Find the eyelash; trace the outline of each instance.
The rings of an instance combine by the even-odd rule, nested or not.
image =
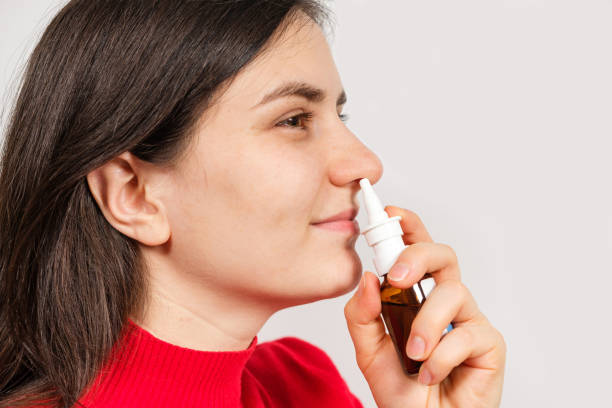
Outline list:
[[[310,122],[313,116],[313,113],[309,112],[305,112],[300,114],[299,114],[288,118],[278,123],[281,127],[286,127],[300,129],[305,129],[305,126],[299,126],[281,125],[284,123],[290,120],[295,119],[301,119],[305,122]],[[339,118],[344,122],[345,122],[349,119],[349,115],[345,114],[339,114]]]

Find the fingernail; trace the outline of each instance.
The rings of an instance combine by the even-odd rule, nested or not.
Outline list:
[[[429,385],[432,379],[432,377],[428,370],[424,367],[420,370],[419,378],[419,382],[423,385]]]
[[[412,359],[416,359],[421,358],[424,353],[425,349],[425,343],[422,338],[418,336],[414,336],[410,341],[408,347],[407,355]]]
[[[395,265],[394,265],[388,274],[388,278],[392,280],[397,281],[402,280],[409,272],[410,271],[408,266],[404,264],[399,263]]]

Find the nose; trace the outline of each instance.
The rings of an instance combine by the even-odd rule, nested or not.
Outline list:
[[[377,155],[370,149],[355,135],[348,128],[344,127],[344,132],[347,132],[346,137],[341,138],[343,142],[334,149],[335,153],[330,166],[330,178],[333,183],[339,186],[343,186],[352,182],[358,181],[363,178],[367,178],[371,184],[375,184],[382,176],[383,170],[383,166],[381,161]],[[357,188],[360,188],[356,182]]]

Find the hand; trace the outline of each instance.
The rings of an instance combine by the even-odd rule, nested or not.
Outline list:
[[[409,347],[416,335],[424,339],[425,348],[421,357],[413,360],[424,361],[418,375],[407,376],[404,372],[390,336],[386,333],[381,314],[380,286],[379,279],[374,273],[364,272],[359,288],[346,304],[344,311],[350,335],[354,344],[357,363],[369,385],[378,408],[485,407],[498,407],[501,399],[505,364],[506,344],[500,332],[494,328],[480,310],[470,292],[460,281],[460,272],[456,255],[452,248],[444,244],[434,243],[418,215],[411,211],[388,205],[385,210],[390,217],[399,215],[405,244],[409,246],[403,250],[396,263],[401,263],[415,268],[406,277],[397,282],[389,280],[392,285],[401,288],[408,288],[420,280],[427,271],[433,275],[436,285],[427,298],[413,322],[407,345],[408,355],[412,357]],[[441,338],[444,329],[452,321],[455,328]],[[418,381],[426,381],[426,386]]]

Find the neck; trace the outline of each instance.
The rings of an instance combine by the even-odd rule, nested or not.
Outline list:
[[[190,349],[204,351],[235,351],[247,349],[265,323],[277,310],[261,301],[248,296],[243,296],[239,293],[227,293],[231,290],[194,274],[182,272],[163,264],[163,259],[157,258],[154,267],[148,267],[149,286],[146,307],[140,316],[130,316],[134,322],[158,338],[172,344]],[[149,266],[154,263],[148,257]]]

